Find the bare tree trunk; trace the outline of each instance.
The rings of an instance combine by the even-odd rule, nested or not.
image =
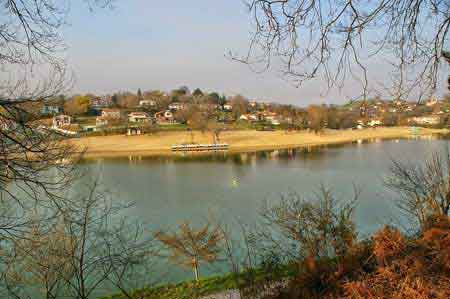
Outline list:
[[[199,281],[199,276],[198,263],[197,259],[194,259],[194,263],[193,268],[196,282],[197,281]]]

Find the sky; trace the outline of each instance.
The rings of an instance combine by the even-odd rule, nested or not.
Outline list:
[[[112,9],[98,9],[90,12],[84,1],[73,1],[68,20],[69,24],[64,30],[63,34],[68,46],[66,55],[70,66],[74,71],[76,80],[73,92],[89,92],[104,94],[119,91],[153,90],[157,89],[168,91],[181,86],[188,86],[191,90],[198,87],[207,91],[216,91],[230,95],[241,94],[252,99],[302,105],[313,103],[343,103],[360,92],[351,84],[347,84],[342,91],[334,90],[328,93],[325,84],[320,79],[297,88],[293,83],[282,77],[277,69],[260,74],[253,71],[246,65],[230,60],[228,52],[245,54],[250,40],[252,28],[251,19],[242,0],[197,0],[193,1],[177,0],[168,1],[116,0]],[[374,78],[382,76],[382,68],[374,67],[370,75]]]

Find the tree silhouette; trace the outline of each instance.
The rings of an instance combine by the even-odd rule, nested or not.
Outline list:
[[[446,51],[443,51],[442,54],[444,58],[450,66],[450,52]],[[450,92],[450,74],[447,81],[448,83],[448,89]]]
[[[408,0],[366,0],[358,1],[346,0],[326,3],[314,0],[285,0],[281,1],[251,0],[247,5],[253,19],[254,33],[250,40],[249,49],[244,56],[232,55],[238,61],[254,65],[260,65],[262,69],[281,66],[283,74],[294,81],[298,85],[315,78],[324,78],[330,88],[335,87],[340,88],[349,79],[355,79],[363,88],[361,96],[365,99],[371,91],[376,92],[375,86],[369,86],[368,70],[370,65],[379,63],[380,58],[389,60],[389,66],[386,70],[387,80],[381,87],[388,87],[389,92],[395,97],[406,98],[413,90],[422,94],[434,91],[439,80],[439,67],[443,50],[448,46],[448,34],[450,26],[449,12],[450,8],[449,1],[426,0],[422,1]]]

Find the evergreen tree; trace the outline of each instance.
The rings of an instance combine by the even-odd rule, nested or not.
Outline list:
[[[193,95],[195,97],[199,97],[204,95],[202,91],[198,88],[196,88],[193,92],[192,96]]]

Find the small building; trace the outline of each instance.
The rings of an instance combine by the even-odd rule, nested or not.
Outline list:
[[[85,132],[96,132],[97,130],[97,126],[95,125],[84,125],[83,127],[82,125],[82,130]]]
[[[279,117],[276,113],[272,112],[267,112],[266,114],[265,112],[263,116],[265,121],[269,122],[274,125],[280,125]]]
[[[59,106],[55,105],[50,105],[46,104],[42,107],[41,112],[41,114],[44,115],[54,115],[59,114],[63,112],[63,108]]]
[[[233,106],[231,104],[227,103],[223,105],[223,110],[227,112],[231,112],[233,110]]]
[[[155,118],[158,123],[175,123],[174,115],[173,115],[172,111],[168,110],[164,111],[157,112],[155,115]]]
[[[108,125],[108,118],[106,117],[99,116],[97,117],[96,118],[96,126],[99,127]]]
[[[143,132],[141,128],[137,127],[131,127],[127,129],[127,136],[139,135],[143,134]]]
[[[157,104],[156,101],[152,100],[140,100],[139,102],[139,106],[142,107],[156,107]]]
[[[441,117],[438,115],[430,115],[428,116],[424,116],[412,117],[408,119],[408,123],[420,125],[436,125],[440,124],[441,120]]]
[[[55,128],[59,128],[66,127],[71,125],[72,118],[70,116],[66,115],[58,115],[53,117],[53,127]]]
[[[132,112],[128,114],[128,121],[134,123],[142,123],[149,122],[150,120],[150,118],[148,114],[144,112]]]
[[[91,107],[96,110],[99,109],[109,107],[112,105],[112,98],[109,96],[104,96],[100,97],[96,97],[91,100]]]
[[[239,119],[242,120],[252,122],[258,121],[259,120],[257,115],[253,114],[243,114],[245,115],[241,115]]]
[[[164,117],[167,119],[173,119],[174,117],[173,113],[170,111],[168,110],[164,112]]]
[[[105,118],[116,119],[120,119],[121,117],[121,111],[118,109],[113,109],[107,108],[102,110],[101,116]]]
[[[187,106],[183,103],[176,102],[169,104],[168,108],[173,111],[176,111],[184,109]]]

